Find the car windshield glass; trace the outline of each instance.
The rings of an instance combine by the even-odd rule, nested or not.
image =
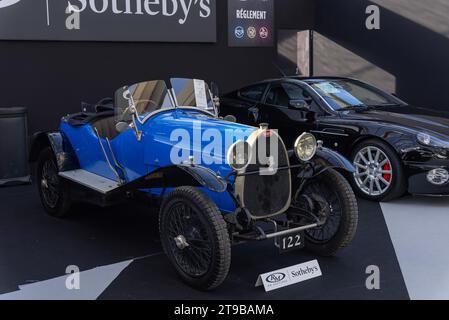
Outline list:
[[[172,108],[174,107],[171,101],[166,83],[162,80],[151,81],[143,82],[119,89],[116,93],[115,98],[116,115],[119,117],[125,117],[121,120],[126,120],[125,118],[130,116],[128,108],[131,104],[135,106],[139,115],[144,117],[152,113],[161,109]]]
[[[182,107],[192,107],[200,109],[215,114],[215,106],[210,92],[209,87],[203,80],[194,79],[178,78],[171,79],[171,83],[176,100],[177,106]]]
[[[345,79],[340,79],[336,80],[314,81],[309,83],[334,110],[341,110],[358,108],[375,107],[394,105],[403,105],[404,102],[387,93],[368,85],[355,80]]]

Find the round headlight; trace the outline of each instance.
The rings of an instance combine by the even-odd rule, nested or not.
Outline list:
[[[241,170],[245,169],[248,165],[250,161],[251,154],[251,150],[250,145],[246,142],[239,140],[229,148],[227,154],[227,161],[231,168],[235,170]]]
[[[303,161],[308,161],[312,159],[315,155],[317,148],[317,143],[316,139],[313,134],[307,133],[303,133],[296,141],[294,146],[295,152],[298,158]]]

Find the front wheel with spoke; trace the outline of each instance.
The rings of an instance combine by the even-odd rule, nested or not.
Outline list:
[[[357,201],[349,183],[341,174],[332,169],[329,169],[317,177],[307,182],[303,189],[296,191],[292,200],[294,206],[300,208],[306,212],[310,212],[324,223],[318,227],[311,229],[305,230],[306,246],[307,249],[324,256],[329,256],[334,255],[341,249],[348,245],[352,240],[356,232],[358,221],[358,208]],[[297,217],[290,215],[290,218],[299,222]]]
[[[366,199],[376,201],[387,201],[399,197],[405,193],[406,185],[400,160],[394,150],[384,142],[375,140],[368,140],[356,146],[352,155],[352,160],[356,170],[352,177],[352,183],[357,194]]]
[[[219,286],[225,279],[229,270],[231,258],[231,245],[227,225],[215,203],[204,193],[194,187],[182,187],[174,190],[164,201],[161,207],[159,221],[161,241],[164,251],[183,280],[193,287],[203,290],[210,290]]]

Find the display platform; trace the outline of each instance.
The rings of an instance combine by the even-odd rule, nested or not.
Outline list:
[[[449,201],[444,199],[428,201],[413,198],[382,205],[359,199],[360,213],[359,226],[355,240],[335,258],[316,257],[304,251],[280,255],[270,240],[256,244],[236,246],[233,250],[230,274],[223,286],[212,292],[197,291],[182,283],[161,250],[157,228],[156,211],[143,205],[123,206],[105,209],[83,205],[77,207],[73,216],[66,220],[60,220],[47,216],[43,210],[34,186],[19,186],[0,189],[1,218],[0,231],[0,250],[2,257],[0,264],[0,299],[56,299],[60,298],[87,299],[319,299],[394,299],[425,298],[426,290],[414,276],[419,270],[419,264],[409,265],[413,255],[403,238],[397,231],[401,226],[400,221],[408,221],[406,214],[413,216],[410,223],[422,225],[418,211],[421,205],[428,207],[423,215],[437,215],[439,224],[448,223],[449,215],[443,216],[438,210],[447,208]],[[259,274],[318,258],[323,273],[321,277],[267,293],[254,285]],[[64,288],[66,267],[75,264],[81,271],[80,290],[69,291]],[[380,290],[368,290],[364,284],[368,275],[364,272],[369,265],[377,265],[380,270]],[[445,281],[429,284],[435,294],[448,292]],[[403,235],[416,234],[412,241],[425,238],[423,231],[414,233],[411,228]],[[421,251],[425,248],[412,242],[414,248]],[[433,232],[432,239],[437,242],[438,233]],[[428,266],[437,265],[428,260]],[[412,282],[406,284],[404,276]],[[420,255],[415,251],[415,261]],[[447,241],[447,236],[439,241]],[[428,254],[425,259],[432,259]]]

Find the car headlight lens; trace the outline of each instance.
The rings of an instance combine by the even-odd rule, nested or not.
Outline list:
[[[300,136],[299,136],[295,143],[294,147],[296,155],[300,160],[304,161],[308,161],[310,160],[315,156],[317,148],[317,143],[316,139],[313,134],[308,133],[304,133]]]
[[[251,150],[250,145],[246,142],[239,140],[228,149],[227,156],[227,161],[230,166],[235,170],[242,170],[246,168],[249,164],[251,156]]]
[[[417,138],[418,142],[422,144],[422,145],[435,147],[440,148],[445,148],[449,149],[449,141],[445,141],[430,135],[426,133],[419,133],[418,135],[417,133]]]

